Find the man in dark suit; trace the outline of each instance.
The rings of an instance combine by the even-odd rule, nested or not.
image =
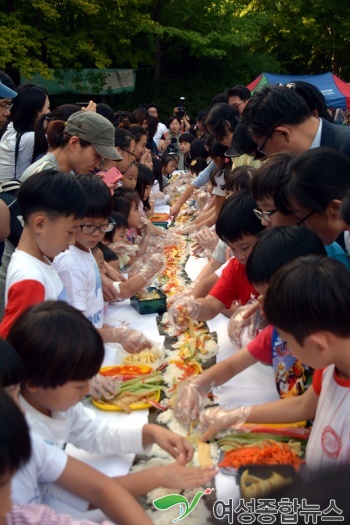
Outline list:
[[[329,123],[327,120],[313,116],[312,112],[304,100],[292,89],[286,87],[266,85],[254,94],[245,109],[242,116],[243,122],[256,144],[258,152],[267,155],[286,150],[299,154],[313,147],[326,146],[337,149],[350,157],[350,128]]]

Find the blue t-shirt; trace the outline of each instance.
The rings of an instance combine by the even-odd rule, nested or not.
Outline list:
[[[349,259],[346,253],[342,248],[337,242],[333,242],[332,244],[328,245],[325,246],[326,251],[328,256],[337,260],[342,263],[346,266],[349,271],[350,269],[350,264]]]

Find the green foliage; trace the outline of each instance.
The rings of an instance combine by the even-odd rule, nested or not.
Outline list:
[[[49,79],[52,69],[76,68],[79,85],[79,71],[83,68],[137,68],[136,92],[132,94],[124,94],[107,100],[120,109],[133,109],[140,102],[155,100],[163,107],[164,118],[170,114],[180,95],[186,96],[186,103],[193,115],[208,105],[215,94],[236,83],[247,84],[262,71],[302,74],[323,72],[331,70],[340,76],[350,74],[350,58],[347,52],[350,36],[350,0],[332,3],[327,0],[296,0],[289,2],[282,0],[190,0],[180,3],[176,0],[54,0],[0,0],[0,68],[18,70],[28,78],[37,72]],[[102,76],[94,80],[96,86],[103,81]]]

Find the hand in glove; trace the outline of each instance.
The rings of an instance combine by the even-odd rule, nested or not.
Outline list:
[[[120,242],[115,242],[117,243],[112,243],[107,246],[118,255],[122,255],[124,254],[128,255],[135,256],[138,248],[138,246],[126,243]]]
[[[224,409],[220,407],[213,407],[209,408],[203,412],[200,417],[200,428],[203,433],[202,439],[205,441],[209,440],[219,432],[226,429],[239,429],[248,418],[251,411],[252,406],[244,406],[237,409]]]
[[[149,285],[159,273],[161,273],[165,267],[165,258],[162,254],[156,253],[150,256],[147,260],[140,261],[136,261],[133,265],[132,270],[132,275],[137,275],[141,276],[145,281],[145,286]],[[131,273],[129,273],[129,278],[131,275]]]
[[[243,306],[239,307],[231,317],[228,324],[228,335],[233,345],[237,346],[237,348],[242,348],[242,346],[246,346],[242,342],[243,333],[247,328],[247,335],[252,338],[255,336],[257,328],[259,323],[260,317],[258,308],[259,308],[258,301],[254,300],[254,302],[251,302]],[[248,312],[253,312],[250,316],[246,318],[244,314],[250,313]]]
[[[121,380],[120,378],[108,377],[104,376],[100,374],[98,374],[89,381],[89,393],[93,398],[97,400],[108,401],[112,399],[119,393]]]
[[[132,354],[138,353],[143,350],[152,348],[152,343],[140,330],[124,328],[115,328],[113,335],[114,335],[113,340],[119,343],[123,346],[124,350]]]
[[[188,318],[196,320],[198,319],[200,312],[201,304],[191,296],[187,296],[179,299],[172,305],[168,311],[168,315],[170,324],[174,327],[184,332],[189,326],[188,322]]]
[[[178,387],[176,397],[173,406],[174,414],[177,420],[188,427],[190,426],[191,422],[197,420],[200,412],[208,402],[207,396],[213,387],[214,385],[214,381],[210,379],[204,379],[199,376],[197,376],[181,381]]]

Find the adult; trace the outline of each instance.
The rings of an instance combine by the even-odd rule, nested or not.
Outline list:
[[[309,149],[321,146],[328,146],[350,156],[350,128],[329,123],[326,119],[315,117],[303,98],[297,94],[295,90],[280,86],[272,86],[268,85],[255,92],[243,113],[243,121],[257,145],[257,150],[265,155],[286,150],[299,154]]]
[[[16,88],[11,78],[4,72],[0,70],[0,127],[7,123],[7,121],[11,114],[12,104],[12,99],[17,96]]]
[[[122,156],[115,147],[114,128],[110,122],[99,114],[89,111],[79,111],[70,116],[67,122],[57,120],[48,125],[48,140],[51,151],[30,166],[23,175],[22,181],[37,172],[52,168],[77,174],[100,168],[102,159],[122,160]],[[17,229],[13,231],[11,222],[11,235],[6,241],[0,269],[0,318],[4,312],[5,285],[7,270],[10,260],[19,239],[20,226],[15,215],[14,220]],[[113,289],[109,287],[107,291],[104,286],[104,294]],[[106,300],[113,300],[112,296],[108,295]]]
[[[54,168],[66,172],[73,172],[77,174],[95,170],[100,168],[103,159],[121,160],[122,157],[115,148],[114,139],[115,130],[112,124],[104,117],[96,113],[89,111],[77,111],[66,122],[59,120],[54,121],[49,124],[47,131],[48,142],[51,150],[43,157],[27,168],[21,179],[24,180],[33,174],[45,169]]]
[[[136,143],[133,134],[129,131],[125,129],[121,128],[115,128],[114,136],[115,140],[114,144],[117,151],[120,154],[121,158],[120,160],[104,159],[102,166],[103,170],[108,171],[110,168],[115,167],[123,174],[131,165],[135,159],[135,151]]]
[[[164,134],[158,144],[158,150],[163,154],[173,154],[177,155],[179,159],[178,166],[178,170],[183,170],[184,166],[183,162],[184,156],[180,149],[179,139],[181,135],[180,126],[180,121],[177,116],[172,115],[169,119],[167,124],[170,132]]]
[[[28,83],[18,87],[18,96],[15,98],[12,111],[8,125],[6,130],[2,136],[0,144],[0,180],[20,179],[23,173],[33,160],[34,143],[35,139],[34,127],[36,122],[41,119],[41,129],[35,132],[44,134],[43,127],[44,121],[41,117],[49,113],[50,104],[47,90],[36,84]]]
[[[226,93],[227,99],[227,103],[231,106],[238,110],[240,114],[242,114],[247,104],[251,97],[251,92],[246,86],[242,85],[236,85],[231,88],[227,89]]]
[[[313,116],[317,118],[320,117],[330,122],[333,120],[328,110],[325,97],[316,86],[306,82],[297,80],[299,81],[286,82],[285,87],[293,90],[304,99],[310,109],[311,109]]]
[[[165,134],[168,130],[165,124],[159,121],[159,112],[158,107],[154,104],[153,103],[148,106],[148,111],[149,115],[157,118],[158,119],[158,123],[156,132],[153,138],[154,142],[158,145],[158,143],[163,134]]]
[[[144,127],[140,125],[136,124],[132,124],[129,128],[129,130],[132,134],[134,138],[136,143],[135,148],[134,154],[135,154],[136,161],[146,165],[151,168],[152,162],[152,156],[150,150],[148,150],[146,146],[147,142],[147,133]]]

